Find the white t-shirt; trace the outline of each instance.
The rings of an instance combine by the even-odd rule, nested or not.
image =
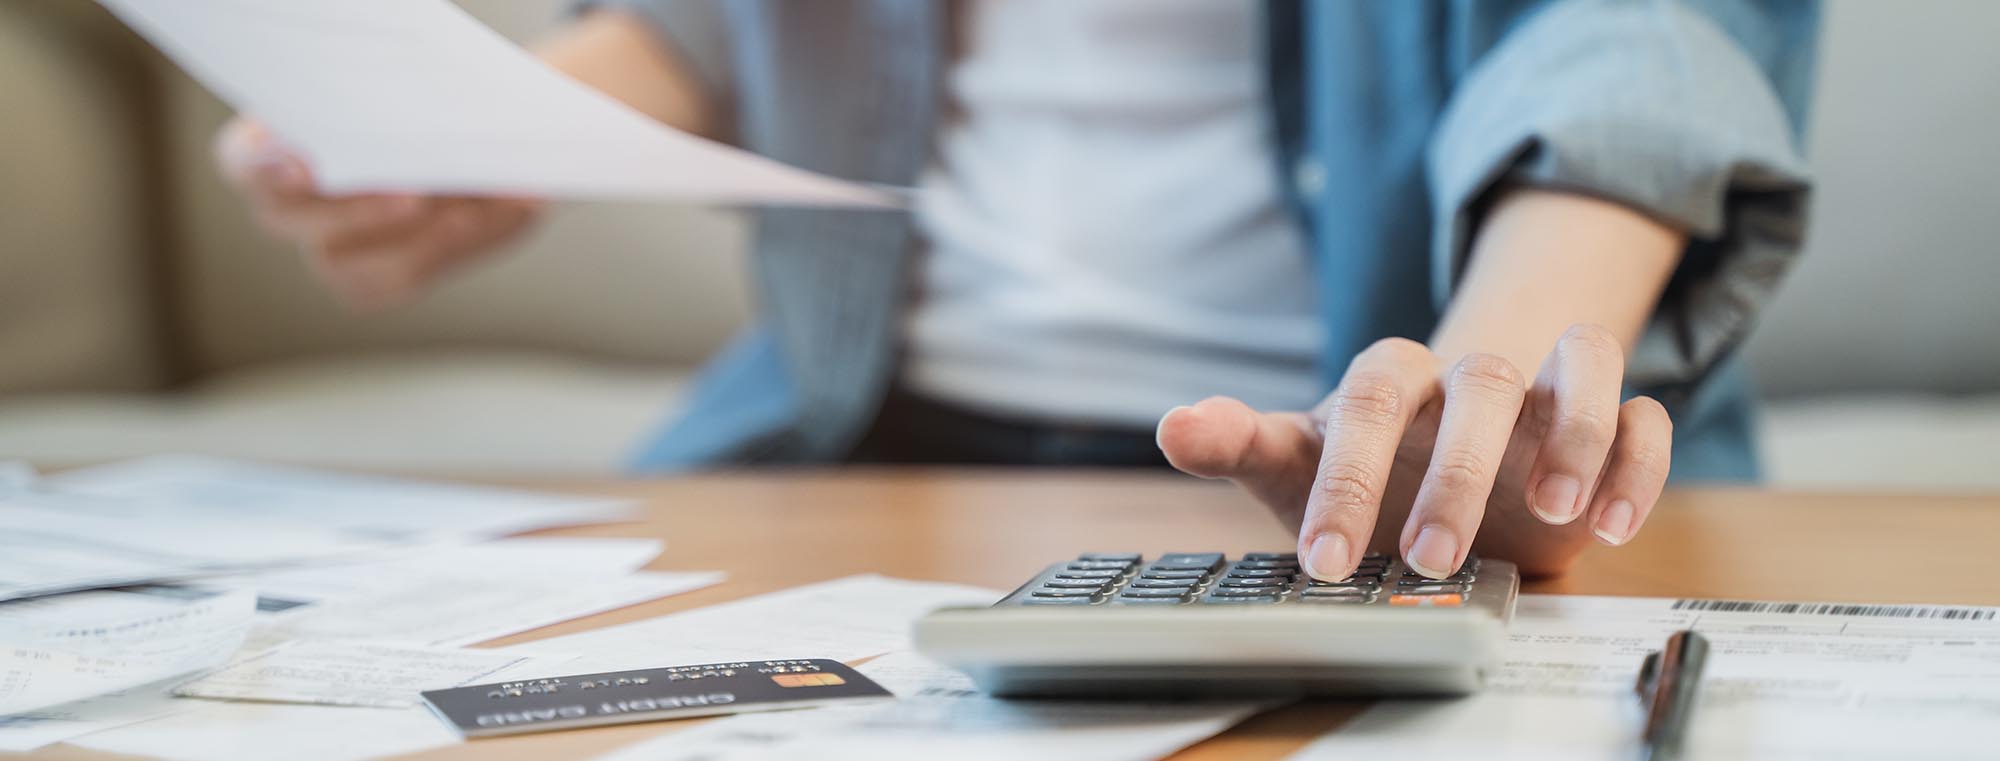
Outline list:
[[[1315,361],[1324,337],[1315,309],[1313,276],[1297,224],[1281,203],[1263,103],[1259,0],[972,0],[966,6],[964,46],[948,80],[955,112],[940,134],[938,160],[921,178],[916,222],[928,241],[919,297],[908,319],[904,384],[920,394],[999,414],[1149,427],[1168,409],[1219,393],[1264,409],[1309,409],[1323,392]]]

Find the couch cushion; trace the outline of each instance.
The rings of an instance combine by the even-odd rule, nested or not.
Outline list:
[[[644,367],[597,364],[551,355],[512,352],[361,357],[282,364],[221,376],[183,394],[67,394],[19,397],[0,404],[0,452],[48,465],[73,464],[163,452],[189,452],[335,466],[442,473],[606,474],[617,472],[641,440],[671,415],[686,375]]]
[[[0,260],[0,396],[13,392],[59,389],[137,389],[155,384],[161,377],[154,340],[146,240],[150,225],[144,194],[143,116],[140,82],[145,71],[130,38],[94,4],[44,0],[0,2],[0,147]]]
[[[2000,491],[2000,394],[1963,397],[1910,395],[1850,396],[1771,402],[1763,407],[1761,449],[1769,485],[1784,488],[1819,489],[1862,488],[1925,491]]]

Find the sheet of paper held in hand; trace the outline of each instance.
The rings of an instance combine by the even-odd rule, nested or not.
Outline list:
[[[1677,629],[1696,628],[1712,645],[1688,739],[1687,759],[1774,759],[1993,758],[2000,740],[2000,608],[1905,605],[1853,605],[1523,595],[1503,653],[1504,664],[1483,694],[1459,700],[1385,702],[1299,752],[1299,759],[1387,758],[1568,759],[1638,758],[1639,709],[1632,688],[1642,656]]]
[[[656,198],[704,202],[892,208],[898,204],[889,192],[825,177],[666,127],[619,102],[557,72],[444,0],[99,0],[230,104],[266,122],[285,142],[308,158],[322,189],[334,192],[391,191],[599,198]]]

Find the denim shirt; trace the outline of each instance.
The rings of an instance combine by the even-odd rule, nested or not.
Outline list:
[[[1675,417],[1674,473],[1677,481],[1754,479],[1749,383],[1731,358],[1801,247],[1809,187],[1801,154],[1819,17],[1817,0],[1272,0],[1267,8],[1270,106],[1278,177],[1307,226],[1327,335],[1322,371],[1329,390],[1352,355],[1382,337],[1429,338],[1460,274],[1483,206],[1502,183],[1554,188],[1613,200],[1686,232],[1691,241],[1628,365],[1629,390],[1658,395]],[[917,246],[907,214],[765,208],[756,212],[755,265],[762,317],[706,368],[685,408],[634,463],[641,470],[834,461],[864,432],[896,371],[898,327]],[[927,0],[585,0],[642,14],[725,108],[735,143],[783,161],[853,180],[911,185],[928,158],[943,102],[940,83],[951,60],[950,4]]]

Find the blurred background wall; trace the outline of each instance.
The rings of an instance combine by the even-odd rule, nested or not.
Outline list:
[[[212,170],[206,145],[228,110],[83,0],[8,0],[0,8],[0,211],[0,455],[60,464],[161,451],[200,451],[330,464],[423,470],[598,473],[616,470],[636,440],[669,416],[689,372],[749,314],[741,221],[731,213],[650,205],[566,204],[521,248],[413,306],[387,315],[350,316],[310,282],[295,253],[264,238]],[[1787,487],[2000,488],[2000,298],[2000,248],[1989,231],[2000,210],[1993,174],[2000,169],[2000,54],[1991,45],[2000,5],[1990,0],[1829,1],[1816,118],[1808,148],[1821,184],[1807,256],[1747,353],[1767,392],[1766,457],[1773,482]],[[561,0],[461,0],[461,4],[514,39],[529,41],[558,17]]]

